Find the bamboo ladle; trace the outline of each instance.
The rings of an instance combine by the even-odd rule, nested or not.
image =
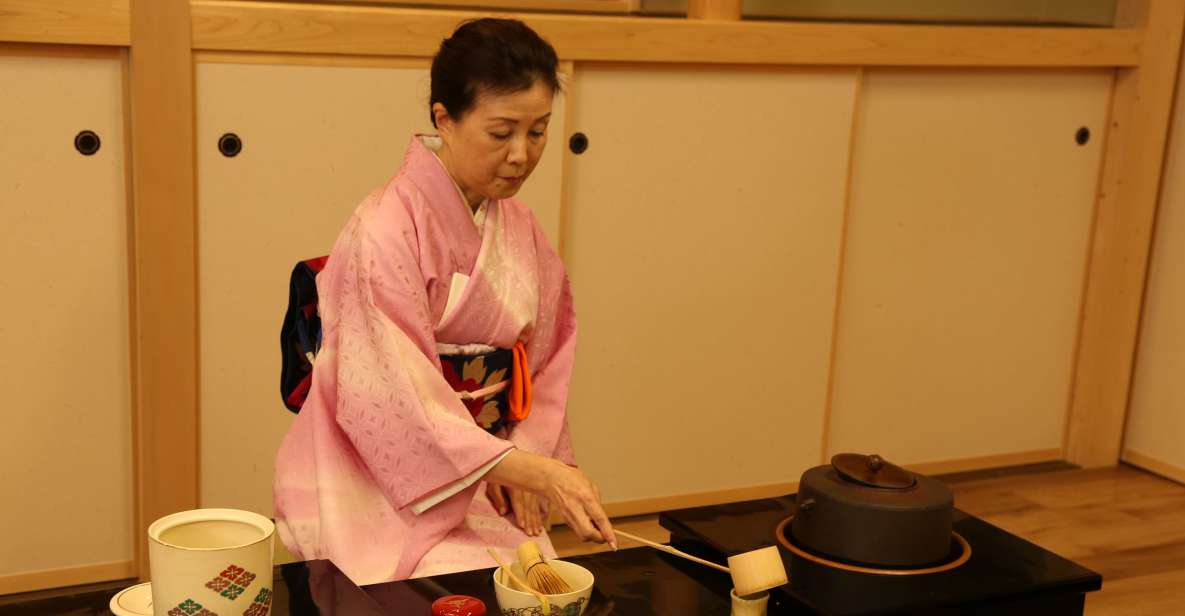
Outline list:
[[[511,569],[509,564],[503,561],[494,549],[487,547],[487,551],[499,565],[504,576],[508,576],[513,580],[514,584],[521,587],[522,591],[532,594],[540,602],[542,613],[546,616],[551,613],[551,605],[546,595],[536,590],[525,581],[518,577]],[[505,582],[505,577],[503,577],[502,584],[513,587]]]
[[[744,596],[753,594],[785,584],[788,580],[782,558],[776,546],[766,547],[728,557],[728,567],[690,555],[675,548],[654,542],[614,528],[615,534],[678,557],[725,572],[730,574],[737,595]]]

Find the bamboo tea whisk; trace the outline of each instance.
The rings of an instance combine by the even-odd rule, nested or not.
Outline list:
[[[541,609],[544,616],[550,616],[551,612],[551,606],[547,597],[530,586],[516,575],[509,565],[502,560],[494,549],[487,547],[487,551],[498,564],[502,573],[501,582],[505,585],[515,588],[505,581],[508,576],[516,586],[521,586],[523,591],[527,592],[535,596],[540,603]]]
[[[544,559],[537,544],[532,541],[526,541],[518,547],[518,556],[523,570],[526,574],[528,583],[539,592],[552,595],[572,592],[572,588]]]

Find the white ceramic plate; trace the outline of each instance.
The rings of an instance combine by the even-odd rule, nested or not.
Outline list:
[[[142,583],[125,589],[116,594],[110,601],[109,606],[115,616],[153,616],[152,606],[151,583]]]

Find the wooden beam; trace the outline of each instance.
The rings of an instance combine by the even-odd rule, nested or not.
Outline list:
[[[1145,455],[1130,449],[1124,451],[1122,458],[1124,462],[1143,469],[1179,483],[1185,484],[1185,469],[1160,460],[1154,457]]]
[[[885,24],[843,24],[799,22],[695,20],[593,15],[517,14],[555,45],[562,59],[574,61],[602,61],[787,65],[1095,67],[1133,66],[1140,60],[1141,29],[944,26]],[[459,21],[484,15],[478,12],[363,6],[345,6],[230,0],[192,0],[193,46],[203,50],[411,56],[430,57]]]
[[[126,48],[111,46],[89,46],[58,44],[32,43],[12,43],[0,41],[0,57],[19,57],[36,56],[46,58],[93,59],[123,60]]]
[[[369,0],[370,4],[375,4],[459,7],[477,10],[504,11],[533,11],[587,13],[627,13],[636,8],[632,0]],[[321,2],[343,4],[358,4],[358,0],[320,0]]]
[[[136,561],[140,578],[148,578],[146,528],[152,521],[169,513],[198,507],[199,497],[198,357],[194,121],[194,100],[188,0],[131,0],[130,96],[133,204],[134,295],[133,346],[133,422]]]
[[[742,11],[742,0],[688,0],[688,18],[693,19],[721,20],[736,21],[741,19]]]
[[[1086,282],[1066,437],[1066,460],[1085,467],[1112,465],[1118,462],[1125,423],[1146,275],[1183,30],[1185,26],[1185,3],[1178,0],[1125,0],[1121,6],[1121,19],[1144,33],[1139,64],[1118,70],[1112,103],[1112,115],[1100,180]]]
[[[1056,461],[1061,458],[1061,449],[1048,449],[1024,451],[1002,454],[996,454],[976,457],[905,464],[906,468],[916,473],[930,476],[1010,467]]]
[[[247,52],[195,51],[193,55],[194,62],[201,64],[234,64],[238,65],[249,64],[303,66],[319,66],[365,68],[409,68],[426,70],[430,68],[432,57],[369,56],[285,53]]]
[[[116,561],[114,562],[100,563],[13,574],[0,575],[0,595],[5,595],[47,589],[134,578],[136,573],[133,561]]]
[[[127,46],[129,41],[129,9],[128,0],[0,0],[0,41],[35,43],[61,43],[79,45],[94,45]]]

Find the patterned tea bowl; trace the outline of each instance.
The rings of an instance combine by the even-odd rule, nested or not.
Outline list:
[[[579,565],[560,560],[548,560],[547,564],[575,590],[569,593],[546,595],[551,604],[551,616],[581,616],[588,607],[594,584],[594,576],[589,570]],[[544,616],[539,600],[533,594],[516,589],[510,576],[506,576],[504,584],[502,566],[494,571],[493,577],[497,601],[503,616]],[[526,579],[519,563],[510,564],[511,571],[521,579]]]

